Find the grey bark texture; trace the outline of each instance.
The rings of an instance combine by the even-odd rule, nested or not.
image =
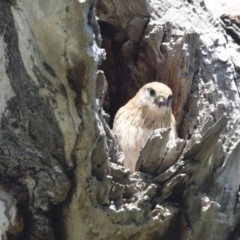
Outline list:
[[[87,240],[91,239],[140,240],[235,240],[239,239],[240,214],[239,195],[240,173],[240,122],[240,62],[239,25],[225,16],[215,20],[205,7],[203,1],[157,0],[125,0],[33,1],[0,0],[0,171],[0,239],[54,239]],[[174,97],[173,112],[175,116],[179,138],[174,142],[167,142],[168,129],[160,129],[153,132],[140,154],[136,167],[137,172],[133,173],[123,167],[124,155],[119,150],[117,140],[111,130],[112,121],[117,110],[136,93],[141,86],[152,81],[161,81],[172,89]]]

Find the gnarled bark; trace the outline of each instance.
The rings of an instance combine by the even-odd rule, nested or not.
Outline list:
[[[136,239],[140,240],[151,239],[237,239],[239,222],[239,165],[240,144],[239,111],[240,68],[239,47],[229,35],[220,19],[214,19],[200,1],[137,0],[127,2],[122,0],[74,1],[8,1],[0,0],[0,92],[0,171],[1,177],[0,200],[1,210],[0,233],[3,239]],[[173,111],[176,119],[179,138],[176,142],[166,143],[167,129],[155,130],[141,152],[137,165],[137,172],[133,173],[123,167],[124,155],[119,150],[117,140],[110,127],[117,109],[131,98],[144,83],[161,80],[173,90],[174,98]]]

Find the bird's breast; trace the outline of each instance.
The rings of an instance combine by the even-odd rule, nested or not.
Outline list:
[[[115,118],[114,126],[113,131],[117,136],[119,144],[120,144],[121,150],[132,149],[139,151],[145,144],[149,136],[155,129],[162,128],[167,128],[171,127],[171,114],[159,117],[152,117],[146,112],[140,110],[142,109],[134,109],[126,108],[129,106],[124,106],[126,107],[121,108],[117,114]]]

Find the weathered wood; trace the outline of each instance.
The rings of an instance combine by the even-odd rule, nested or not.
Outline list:
[[[238,196],[240,180],[239,152],[240,80],[239,47],[226,32],[222,21],[211,16],[201,1],[188,1],[148,0],[132,1],[114,0],[58,1],[49,0],[47,4],[42,1],[0,1],[0,157],[0,206],[1,239],[129,239],[133,240],[158,239],[197,239],[217,240],[237,238],[240,214]],[[142,171],[133,174],[122,166],[124,157],[118,148],[117,141],[109,126],[118,108],[131,98],[144,83],[160,80],[172,88],[174,95],[174,112],[177,123],[179,139],[175,143],[168,143],[153,134],[142,151],[137,168]],[[99,23],[98,27],[95,16],[95,8]],[[102,104],[108,114],[101,109]]]
[[[164,157],[169,137],[170,129],[157,129],[151,134],[147,142],[141,151],[140,154],[138,161],[137,161],[135,170],[152,174],[154,174],[160,165],[162,160]]]

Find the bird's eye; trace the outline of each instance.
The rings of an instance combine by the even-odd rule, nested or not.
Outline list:
[[[155,96],[156,93],[154,89],[150,88],[149,90],[150,96],[153,96],[151,97]]]

